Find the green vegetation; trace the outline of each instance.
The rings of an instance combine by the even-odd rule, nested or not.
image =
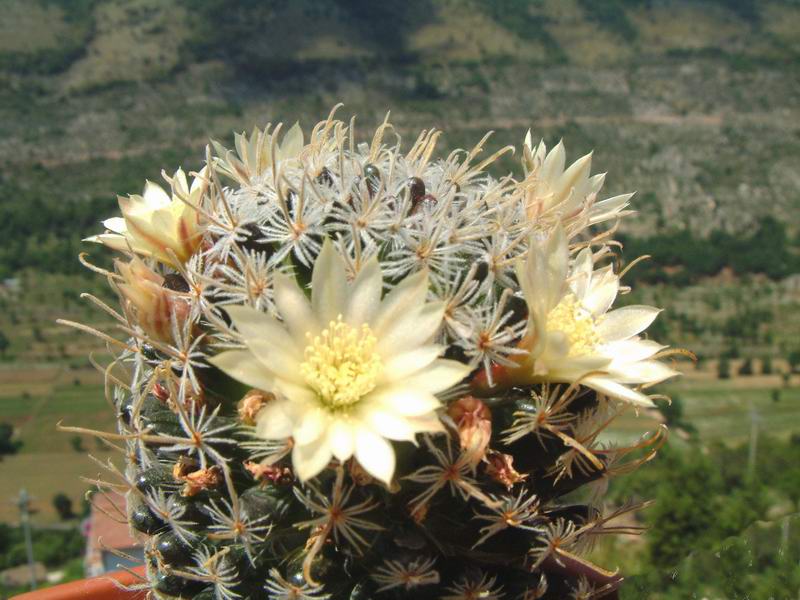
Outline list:
[[[707,238],[698,238],[686,230],[635,238],[627,236],[622,237],[626,256],[633,257],[648,254],[653,258],[635,269],[632,274],[636,281],[648,283],[669,283],[675,285],[685,285],[719,273],[723,268],[728,267],[737,275],[763,274],[772,279],[781,279],[800,271],[800,245],[789,240],[785,225],[770,216],[761,220],[751,234],[736,235],[721,231],[712,232]]]
[[[60,492],[53,497],[52,503],[54,508],[58,514],[59,518],[63,521],[72,519],[76,516],[73,510],[73,504],[71,499],[65,494]]]
[[[725,598],[788,598],[785,592],[797,589],[800,582],[800,539],[797,535],[800,519],[795,515],[800,497],[800,436],[787,439],[761,438],[754,462],[748,444],[731,447],[718,443],[705,446],[669,447],[634,476],[616,481],[609,496],[618,502],[655,499],[654,505],[642,512],[643,524],[649,528],[644,540],[628,539],[600,548],[600,555],[613,556],[629,565],[627,572],[636,572],[623,588],[622,599],[677,599],[725,594]],[[630,553],[643,542],[645,552]]]

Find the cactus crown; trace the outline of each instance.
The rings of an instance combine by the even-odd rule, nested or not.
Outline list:
[[[643,388],[676,374],[658,360],[665,348],[640,336],[659,311],[645,305],[609,310],[622,286],[610,260],[616,222],[628,214],[629,194],[599,201],[604,175],[590,176],[591,154],[566,167],[563,144],[552,149],[525,139],[521,174],[495,178],[485,170],[511,147],[483,156],[488,134],[472,149],[434,158],[440,131],[423,131],[406,152],[387,117],[368,143],[358,143],[353,124],[335,120],[335,110],[306,137],[297,125],[283,135],[281,125],[236,136],[234,151],[214,142],[199,173],[164,175],[170,190],[149,182],[143,195],[119,200],[122,216],[105,220],[106,232],[90,239],[120,252],[114,272],[101,270],[120,299],[120,310],[102,305],[119,323],[123,340],[100,334],[115,354],[106,374],[118,415],[118,432],[94,432],[122,451],[125,468],[108,465],[110,489],[125,490],[129,523],[146,545],[147,587],[156,598],[364,599],[369,598],[594,598],[617,588],[621,578],[581,558],[598,535],[620,530],[606,524],[635,505],[602,515],[598,502],[609,479],[650,459],[666,436],[659,428],[628,448],[605,442],[602,431],[624,410],[653,405]]]

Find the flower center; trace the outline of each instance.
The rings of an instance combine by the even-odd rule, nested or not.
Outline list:
[[[308,384],[317,394],[322,403],[332,409],[345,408],[357,403],[360,399],[374,389],[383,365],[378,355],[374,350],[377,341],[366,323],[359,328],[354,328],[343,322],[340,314],[317,336],[307,335],[309,342],[304,352],[304,361],[300,366],[300,372]]]
[[[568,357],[574,357],[590,354],[600,342],[600,338],[596,330],[595,322],[591,312],[584,308],[573,293],[567,293],[555,307],[547,314],[546,331],[560,331],[566,336],[569,344]]]

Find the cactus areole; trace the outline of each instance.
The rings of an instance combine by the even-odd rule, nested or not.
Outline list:
[[[119,199],[121,213],[104,221],[106,231],[88,239],[114,254],[113,272],[82,261],[106,279],[120,302],[112,307],[91,296],[102,320],[97,325],[65,323],[101,337],[113,356],[100,366],[118,416],[117,432],[97,432],[69,423],[63,430],[97,435],[121,452],[97,485],[126,493],[128,522],[145,547],[145,579],[131,587],[155,598],[346,600],[407,598],[460,600],[477,599],[596,598],[613,596],[623,577],[585,559],[596,536],[620,532],[610,521],[642,506],[599,507],[610,477],[629,472],[649,460],[665,440],[665,429],[646,432],[630,446],[614,446],[605,435],[615,417],[654,406],[646,388],[678,374],[658,359],[671,352],[642,334],[659,312],[650,306],[613,307],[618,294],[627,292],[616,269],[621,257],[613,236],[633,194],[601,198],[604,175],[591,175],[591,154],[567,166],[562,142],[549,150],[528,134],[518,152],[522,166],[512,167],[513,147],[491,149],[488,134],[471,149],[439,153],[440,131],[427,129],[405,144],[388,118],[363,142],[355,133],[355,120],[338,121],[336,108],[309,132],[279,125],[236,135],[233,150],[212,141],[200,172],[164,173],[165,184],[147,183],[142,195]]]

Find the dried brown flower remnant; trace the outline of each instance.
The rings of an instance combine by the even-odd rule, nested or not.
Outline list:
[[[275,398],[274,394],[260,390],[252,389],[239,401],[237,409],[238,415],[242,423],[246,425],[254,425],[257,413],[269,402]]]
[[[269,484],[275,484],[279,485],[290,484],[295,480],[292,471],[289,467],[283,467],[251,461],[244,461],[244,468],[252,475],[255,480],[260,482],[262,486]]]
[[[470,462],[474,467],[484,458],[491,439],[491,413],[488,407],[481,400],[471,396],[464,396],[449,406],[448,413],[457,426],[461,449],[470,457]]]
[[[215,488],[222,482],[222,469],[218,466],[213,466],[190,471],[186,463],[180,461],[173,467],[173,476],[179,481],[185,482],[180,494],[185,497],[190,497],[195,495],[202,491]]]
[[[486,468],[486,473],[492,478],[503,485],[509,490],[516,484],[525,480],[529,476],[526,474],[521,474],[514,469],[513,464],[513,456],[503,453],[495,451],[488,451],[486,458],[487,463]]]

